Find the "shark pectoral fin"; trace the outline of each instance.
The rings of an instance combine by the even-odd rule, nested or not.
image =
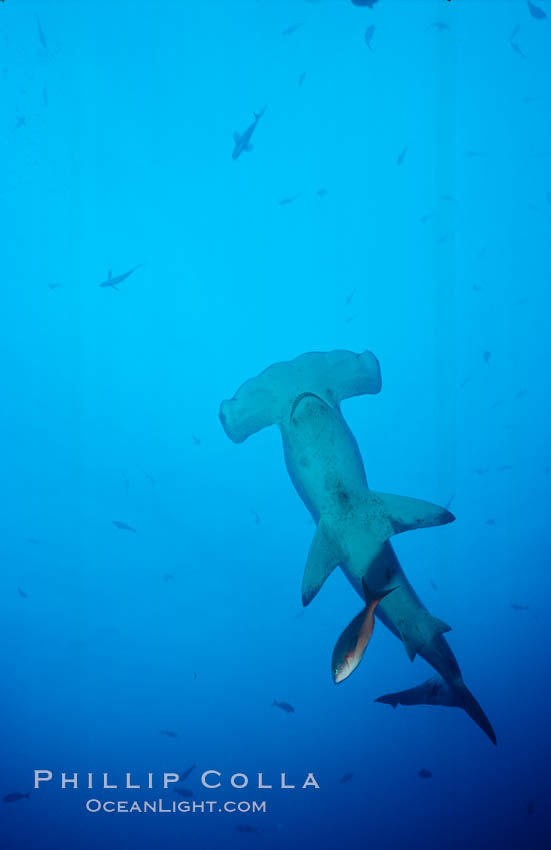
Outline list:
[[[435,504],[409,497],[380,493],[372,490],[372,495],[382,508],[391,527],[390,536],[410,530],[446,524],[454,521],[455,517],[450,511]]]
[[[312,542],[307,559],[302,586],[302,602],[305,607],[311,602],[329,575],[343,560],[343,553],[340,547],[320,521]]]
[[[253,149],[254,145],[250,142],[245,146],[244,150],[247,152],[251,152]]]

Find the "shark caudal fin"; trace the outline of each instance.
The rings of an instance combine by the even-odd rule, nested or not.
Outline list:
[[[409,497],[381,493],[376,491],[370,491],[370,509],[376,516],[382,531],[387,537],[414,529],[431,527],[446,524],[455,520],[454,515],[447,509],[429,502]]]
[[[462,708],[490,739],[492,743],[497,744],[495,733],[484,711],[464,683],[460,680],[451,683],[444,680],[439,674],[408,690],[389,694],[376,698],[376,702],[392,705],[395,709],[396,705],[439,705]]]
[[[310,547],[304,574],[302,588],[302,600],[304,607],[310,603],[333,570],[342,562],[344,554],[337,541],[330,534],[322,521],[320,521]]]

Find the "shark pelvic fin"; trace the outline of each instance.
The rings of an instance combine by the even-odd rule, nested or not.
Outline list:
[[[395,708],[398,704],[403,705],[418,705],[422,704],[450,706],[462,708],[490,739],[493,743],[497,744],[495,733],[486,715],[483,710],[462,680],[447,682],[439,674],[410,689],[381,696],[374,701],[391,705]]]
[[[379,507],[383,511],[390,526],[389,536],[411,530],[446,524],[454,521],[455,517],[450,511],[435,504],[414,498],[382,493],[371,491],[375,504],[375,508]]]
[[[321,521],[318,526],[309,551],[302,584],[302,602],[305,607],[311,602],[329,575],[341,562],[343,558],[343,552],[335,539],[329,535],[323,523]]]
[[[366,577],[364,576],[361,581],[366,607],[375,602],[377,603],[387,596],[392,592],[398,588],[394,587],[385,590],[375,591],[370,590],[367,584]]]

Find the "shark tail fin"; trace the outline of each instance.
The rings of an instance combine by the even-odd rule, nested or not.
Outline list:
[[[419,528],[424,528],[446,524],[452,522],[455,518],[453,514],[445,508],[423,500],[407,497],[370,491],[375,507],[382,511],[389,525],[388,536]]]
[[[254,117],[257,122],[264,114],[267,108],[267,106],[264,106],[262,110],[259,112],[253,112]]]
[[[302,601],[304,606],[308,605],[316,595],[328,576],[341,562],[343,558],[343,553],[337,542],[330,534],[321,520],[315,534],[309,551],[302,584]]]
[[[379,697],[374,701],[395,706],[400,705],[419,705],[423,704],[448,706],[462,708],[496,746],[497,740],[494,731],[485,713],[477,701],[461,679],[451,682],[445,681],[440,675],[436,675],[419,685],[408,690],[389,694]]]

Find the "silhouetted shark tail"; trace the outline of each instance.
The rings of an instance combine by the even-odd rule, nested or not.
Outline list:
[[[494,731],[484,711],[461,679],[451,683],[444,680],[440,675],[436,675],[423,683],[408,690],[389,694],[379,697],[374,701],[394,706],[400,705],[415,705],[422,704],[452,706],[462,708],[490,739],[496,746],[497,742]]]

